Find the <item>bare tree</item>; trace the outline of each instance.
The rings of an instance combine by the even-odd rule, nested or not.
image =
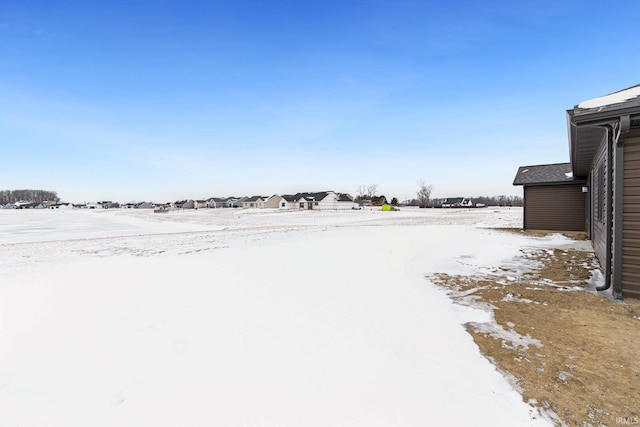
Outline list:
[[[420,207],[426,207],[430,204],[432,189],[433,191],[433,186],[424,182],[424,180],[420,180],[418,183],[417,197]]]
[[[356,199],[359,200],[370,200],[374,199],[377,195],[377,184],[373,184],[369,185],[360,185],[358,188],[358,195]]]

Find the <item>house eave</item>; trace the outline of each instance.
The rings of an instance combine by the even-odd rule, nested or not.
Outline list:
[[[518,183],[514,182],[513,184],[514,186],[531,187],[549,186],[566,185],[583,185],[587,183],[587,179],[575,179],[571,181],[562,181],[540,182],[522,183]]]
[[[637,98],[610,105],[605,105],[592,108],[581,108],[580,104],[567,111],[567,120],[570,156],[574,174],[578,177],[587,177],[596,152],[601,143],[605,140],[608,130],[616,126],[622,117],[628,116],[630,121],[640,120],[640,99]]]

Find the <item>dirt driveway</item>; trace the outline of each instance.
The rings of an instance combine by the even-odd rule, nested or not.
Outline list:
[[[506,375],[521,393],[524,401],[532,403],[550,415],[558,425],[595,426],[640,425],[640,300],[627,299],[623,302],[612,300],[596,293],[589,281],[596,264],[593,253],[582,245],[566,248],[544,249],[522,252],[518,257],[531,268],[526,274],[519,274],[508,267],[501,268],[491,275],[455,276],[440,274],[428,279],[445,288],[452,299],[461,304],[488,307],[493,310],[494,324],[466,324],[467,328],[484,355]],[[571,235],[578,240],[585,236]],[[522,232],[512,230],[503,232]]]

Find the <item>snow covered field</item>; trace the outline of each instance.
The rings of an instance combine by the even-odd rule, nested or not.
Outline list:
[[[0,211],[0,426],[377,426],[474,425],[511,426],[552,425],[535,412],[481,354],[462,323],[489,321],[488,313],[453,303],[424,277],[432,273],[471,274],[500,266],[526,247],[569,243],[565,237],[544,239],[493,230],[487,227],[521,227],[521,208],[492,208],[472,210],[407,209],[398,212],[364,211],[330,212],[274,212],[267,210],[205,210],[164,214],[143,210],[84,211]]]

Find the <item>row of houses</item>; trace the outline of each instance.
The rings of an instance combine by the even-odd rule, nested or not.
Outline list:
[[[215,197],[204,200],[183,200],[175,202],[171,204],[164,204],[155,208],[167,210],[172,208],[179,209],[213,209],[224,208],[267,209],[296,210],[309,210],[313,209],[322,210],[348,210],[356,208],[358,206],[354,201],[353,197],[347,193],[340,193],[332,191],[325,191],[321,192],[308,192],[285,195],[260,196],[219,198]]]
[[[212,209],[229,208],[299,210],[350,210],[358,207],[352,196],[347,193],[340,193],[333,191],[323,191],[321,192],[308,192],[284,195],[241,197],[215,197],[198,200],[188,199],[165,203],[143,202],[134,202],[122,204],[110,201],[102,201],[94,203],[77,204],[52,202],[46,203],[40,203],[20,202],[0,207],[15,209],[112,209],[116,208],[131,209],[154,209],[161,213],[176,209]]]
[[[83,204],[62,203],[56,202],[44,202],[40,203],[34,202],[29,202],[19,201],[21,202],[9,203],[4,205],[0,205],[0,209],[71,209],[94,209],[105,208],[107,207],[100,204],[101,203]]]
[[[120,206],[118,203],[110,202],[84,203],[80,204],[75,204],[62,202],[46,201],[40,203],[27,201],[18,201],[20,202],[10,203],[4,205],[0,205],[0,209],[102,209],[119,208]]]
[[[5,205],[0,204],[0,209],[43,209],[47,206],[43,203],[38,203],[26,201],[18,201],[20,202],[11,203],[3,204]]]
[[[605,282],[599,291],[611,288],[615,298],[630,297],[640,298],[640,84],[611,94],[581,102],[566,112],[570,161],[563,163],[523,166],[518,169],[513,184],[524,186],[524,229],[571,231],[586,232],[602,268]]]

